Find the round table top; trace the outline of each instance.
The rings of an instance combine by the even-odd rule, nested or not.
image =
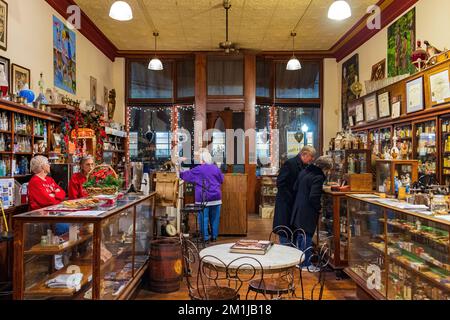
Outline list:
[[[269,249],[265,255],[250,254],[232,253],[230,251],[230,247],[235,243],[228,243],[226,244],[221,244],[208,247],[200,251],[200,258],[210,255],[220,259],[226,265],[227,265],[237,258],[249,256],[258,260],[261,264],[265,272],[275,272],[287,269],[299,264],[301,256],[303,261],[303,255],[302,251],[292,247],[276,244],[275,244]],[[248,263],[256,269],[260,269],[262,267],[252,259],[240,259],[228,267],[232,268],[236,268],[240,266],[244,263]],[[218,267],[223,267],[223,264],[213,258],[207,257],[203,260]]]

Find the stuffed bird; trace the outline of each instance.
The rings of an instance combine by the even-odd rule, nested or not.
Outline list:
[[[430,44],[429,42],[425,40],[424,43],[426,46],[426,50],[429,58],[435,56],[437,54],[439,54],[443,52]]]

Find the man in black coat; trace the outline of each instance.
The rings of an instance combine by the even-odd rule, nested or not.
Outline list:
[[[294,229],[300,228],[304,230],[307,239],[303,239],[303,234],[296,233],[297,238],[294,243],[296,243],[298,248],[304,250],[312,245],[313,236],[316,230],[319,216],[321,209],[321,199],[323,187],[327,175],[332,166],[332,162],[331,157],[323,156],[318,158],[315,162],[304,169],[299,175],[294,187],[295,195],[295,199],[290,223]],[[311,251],[308,250],[305,254],[305,261],[303,265],[305,267],[310,265],[310,255]]]
[[[292,209],[294,204],[295,196],[293,188],[296,180],[300,172],[313,161],[317,151],[312,146],[304,146],[299,154],[299,155],[286,161],[280,169],[277,179],[277,187],[278,191],[276,197],[274,213],[273,228],[280,226],[285,226],[290,227],[291,215]],[[291,241],[280,236],[280,243],[287,243]]]

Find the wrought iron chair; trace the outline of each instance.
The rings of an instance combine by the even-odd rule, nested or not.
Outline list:
[[[295,293],[290,299],[299,300],[315,300],[316,296],[317,296],[317,300],[322,300],[325,283],[327,267],[329,265],[330,257],[330,252],[328,244],[324,243],[325,244],[321,245],[318,251],[312,253],[309,259],[310,266],[306,268],[313,278],[317,275],[317,280],[311,288],[310,295],[309,299],[305,297],[305,291],[303,281],[303,271],[301,267],[299,271],[300,275],[300,279],[301,297],[297,297]],[[313,251],[313,247],[308,247],[304,252],[309,250]],[[312,271],[313,268],[319,271]],[[318,289],[318,295],[316,294]]]
[[[256,293],[254,299],[257,299],[258,295],[263,294],[266,298],[268,294],[273,299],[274,296],[279,297],[286,294],[295,295],[296,286],[295,285],[295,269],[292,268],[278,274],[273,274],[269,277],[264,278],[262,282],[251,281],[248,288],[247,297],[251,291]],[[299,267],[303,263],[307,250],[312,250],[312,248],[305,248],[306,238],[305,232],[300,228],[293,231],[288,226],[277,226],[272,231],[269,237],[269,241],[273,241],[274,238],[278,236],[280,243],[286,245],[294,247],[302,251],[299,261]],[[300,245],[297,244],[297,235],[303,236],[303,239]],[[300,279],[301,286],[303,284],[302,277]]]
[[[252,257],[240,257],[227,264],[215,256],[207,255],[200,258],[198,250],[193,242],[182,237],[183,260],[184,264],[184,275],[191,300],[239,300],[240,296],[239,292],[245,282],[248,282],[260,277],[259,281],[261,282],[263,277],[263,269],[261,263],[256,259]]]

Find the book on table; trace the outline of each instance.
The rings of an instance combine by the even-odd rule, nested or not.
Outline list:
[[[255,254],[263,255],[266,254],[268,250],[272,247],[273,243],[274,242],[263,240],[240,240],[234,244],[230,249],[231,254],[232,253]]]

